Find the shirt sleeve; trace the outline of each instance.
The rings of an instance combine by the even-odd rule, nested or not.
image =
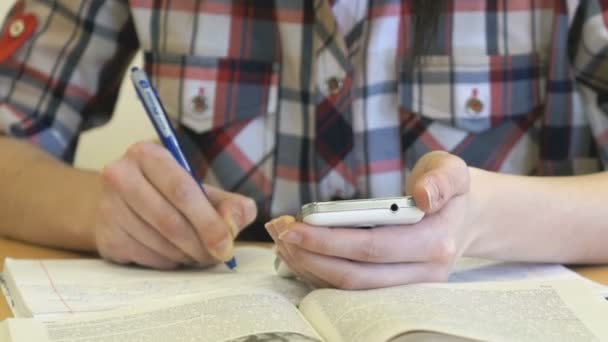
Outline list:
[[[22,0],[17,2],[5,20],[0,39],[0,134],[25,139],[63,160],[71,163],[79,133],[86,128],[101,124],[110,118],[126,68],[139,47],[127,0],[102,0],[80,1],[65,0],[47,1]]]
[[[598,150],[598,154],[603,163],[604,169],[608,168],[608,0],[590,0],[588,1],[580,1],[572,22],[569,40],[569,48],[574,72],[581,97]]]

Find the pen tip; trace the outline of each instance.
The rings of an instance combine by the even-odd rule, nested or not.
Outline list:
[[[234,271],[236,270],[237,264],[236,259],[234,257],[229,260],[225,262],[228,268]]]

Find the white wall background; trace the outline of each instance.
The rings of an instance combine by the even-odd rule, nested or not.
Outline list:
[[[128,146],[137,141],[154,139],[156,135],[142,107],[139,103],[133,88],[126,75],[114,115],[109,123],[101,127],[88,131],[81,136],[75,159],[76,166],[89,169],[99,169],[108,163],[119,158],[124,152]],[[0,20],[4,20],[6,13],[12,6],[13,0],[0,0]],[[143,65],[141,54],[138,54],[132,63],[136,65]]]

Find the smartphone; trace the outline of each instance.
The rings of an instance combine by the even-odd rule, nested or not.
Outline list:
[[[334,201],[328,202],[315,202],[303,205],[298,218],[303,222],[312,225],[319,226],[368,228],[385,225],[400,225],[417,223],[423,218],[424,212],[417,208],[414,199],[408,196],[406,197],[398,197]]]

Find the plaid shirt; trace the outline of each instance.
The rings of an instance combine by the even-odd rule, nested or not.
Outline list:
[[[20,1],[8,16],[0,44],[0,132],[28,140],[60,158],[71,161],[79,133],[110,118],[124,72],[137,48],[144,51],[147,70],[177,125],[193,163],[207,182],[254,197],[265,216],[294,212],[305,202],[342,198],[402,195],[408,173],[420,157],[431,150],[448,150],[460,156],[470,165],[494,171],[532,175],[568,175],[596,172],[605,168],[608,158],[608,0],[453,0],[438,24],[438,33],[422,66],[408,72],[407,63],[413,39],[411,1],[381,0],[171,1],[167,0]]]

